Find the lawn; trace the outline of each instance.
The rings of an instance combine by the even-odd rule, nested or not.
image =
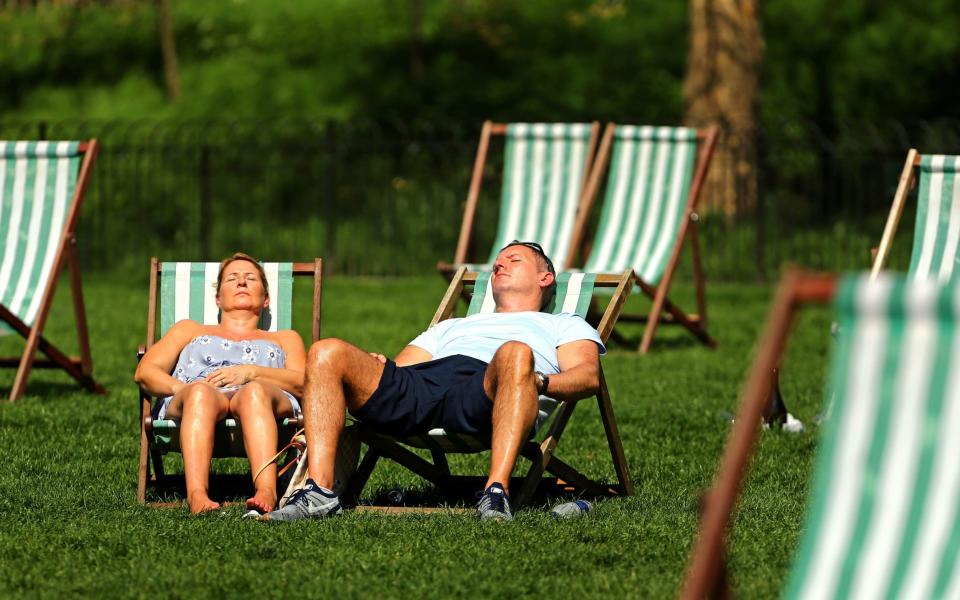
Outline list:
[[[637,495],[602,501],[584,518],[553,522],[543,505],[520,511],[514,522],[489,524],[461,514],[391,516],[356,512],[325,521],[274,526],[239,520],[240,508],[229,509],[226,516],[191,517],[185,509],[146,509],[135,500],[138,446],[137,395],[132,379],[136,348],[145,335],[146,281],[97,274],[84,280],[96,376],[110,391],[102,397],[79,392],[63,374],[35,370],[25,398],[0,408],[0,596],[209,596],[294,597],[332,594],[345,597],[590,596],[671,597],[677,593],[696,530],[698,498],[711,479],[729,429],[720,413],[732,410],[772,293],[768,286],[720,284],[708,288],[712,332],[721,345],[713,352],[678,330],[661,329],[651,355],[641,357],[626,347],[613,347],[603,361]],[[816,439],[815,425],[802,434],[764,433],[735,521],[730,559],[735,589],[743,598],[773,597],[782,586],[799,533]],[[393,355],[428,322],[445,288],[439,277],[380,280],[332,276],[324,282],[322,333]],[[815,308],[800,318],[783,370],[782,389],[790,409],[807,423],[819,410],[829,337],[829,310]],[[593,476],[614,480],[595,404],[589,400],[577,408],[558,453]],[[384,460],[367,487],[371,496],[390,489],[416,490],[426,484]],[[50,339],[74,350],[68,295],[61,287],[48,330]],[[299,304],[294,325],[303,333],[308,332],[309,306]],[[454,468],[483,467],[484,455],[451,462]],[[689,305],[693,289],[677,285],[679,303]],[[0,339],[0,350],[19,351],[18,339]],[[9,387],[13,371],[0,375],[0,385]],[[640,330],[626,328],[626,336],[638,340]],[[633,299],[627,308],[644,308],[646,303]],[[242,468],[242,462],[229,461],[225,468]],[[298,288],[298,301],[310,292]]]

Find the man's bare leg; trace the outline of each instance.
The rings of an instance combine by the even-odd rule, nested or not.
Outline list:
[[[328,489],[333,488],[335,457],[340,434],[344,428],[346,410],[356,411],[363,406],[378,387],[384,366],[380,361],[361,349],[339,339],[329,338],[313,343],[308,354],[303,404],[305,434],[308,450],[308,473],[316,484]]]
[[[182,387],[173,397],[166,413],[167,418],[181,419],[180,441],[183,458],[188,505],[192,513],[197,514],[217,510],[221,505],[209,498],[209,471],[213,451],[214,431],[216,423],[227,416],[229,405],[228,399],[207,382],[195,382]]]
[[[251,468],[251,472],[254,477],[260,469],[275,454],[278,444],[277,418],[293,416],[293,408],[289,399],[277,385],[254,381],[247,383],[230,398],[230,411],[239,421],[242,427],[244,446]],[[263,513],[273,510],[277,500],[276,480],[277,476],[277,466],[271,463],[254,481],[255,494],[246,501],[246,509],[255,509]]]
[[[534,376],[534,360],[532,350],[524,343],[512,341],[504,344],[498,349],[488,366],[484,380],[485,393],[494,401],[492,420],[491,463],[486,488],[498,481],[508,490],[510,477],[520,449],[536,419],[538,408],[538,396]]]

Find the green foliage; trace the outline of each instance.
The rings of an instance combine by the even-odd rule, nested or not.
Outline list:
[[[696,530],[699,497],[711,479],[729,430],[719,413],[732,410],[771,295],[767,287],[719,285],[708,289],[712,330],[722,346],[716,352],[705,349],[684,332],[661,327],[653,353],[640,357],[629,348],[613,347],[603,361],[636,490],[635,497],[603,501],[584,519],[553,522],[542,505],[520,512],[514,523],[487,525],[463,514],[399,517],[354,513],[333,520],[272,527],[240,520],[238,506],[221,515],[192,519],[184,509],[146,509],[135,501],[138,448],[137,395],[132,378],[134,350],[145,334],[146,264],[138,278],[88,276],[84,283],[96,375],[110,391],[104,398],[80,392],[60,372],[34,371],[25,398],[14,404],[0,403],[0,539],[0,596],[140,597],[160,594],[188,597],[249,595],[295,597],[307,590],[329,590],[341,597],[401,597],[556,596],[668,598],[677,594]],[[772,597],[783,584],[798,537],[817,436],[815,427],[799,436],[770,432],[763,435],[732,531],[731,570],[738,597]],[[324,279],[322,335],[341,337],[369,349],[394,354],[428,322],[445,287],[440,277],[400,279],[334,278]],[[806,422],[819,410],[830,316],[827,310],[813,310],[798,321],[783,369],[782,388],[791,410]],[[615,477],[594,402],[583,402],[574,413],[557,455],[605,481]],[[73,353],[71,296],[61,287],[48,325],[47,336]],[[385,460],[375,470],[367,498],[397,486],[409,491],[426,487],[422,481]],[[310,288],[297,285],[294,325],[308,340]],[[488,456],[481,454],[453,462],[453,469],[486,469]],[[673,288],[680,306],[692,306],[693,290],[679,284]],[[0,344],[5,353],[23,347],[8,335]],[[629,310],[647,309],[648,301],[630,298]],[[640,339],[636,326],[623,329],[631,341]],[[12,380],[11,371],[0,373],[0,390]],[[235,471],[244,469],[241,461],[217,465]]]
[[[153,9],[150,3],[86,4],[0,12],[0,36],[13,41],[0,50],[0,112],[20,116],[109,118],[243,116],[290,114],[329,117],[455,118],[474,123],[480,115],[501,118],[593,118],[642,116],[649,120],[678,120],[685,40],[685,5],[650,1],[627,4],[606,0],[520,3],[493,1],[423,3],[422,26],[417,34],[411,22],[414,3],[367,0],[360,2],[293,1],[273,2],[235,0],[231,2],[172,2],[183,97],[175,106],[163,103],[161,63]]]

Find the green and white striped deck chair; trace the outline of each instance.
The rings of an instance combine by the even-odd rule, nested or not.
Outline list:
[[[18,368],[9,396],[12,402],[23,395],[31,368],[61,368],[88,390],[102,393],[106,390],[92,379],[92,364],[82,292],[75,232],[78,216],[98,149],[97,140],[83,142],[53,141],[0,141],[0,333],[17,332],[27,340],[21,357],[0,358],[0,366]],[[42,336],[63,264],[68,264],[79,344],[80,356],[71,358]],[[46,355],[46,359],[35,358],[38,350]]]
[[[917,197],[917,211],[912,250],[908,273],[911,278],[925,279],[930,278],[945,281],[953,277],[960,250],[960,156],[950,155],[920,155],[914,148],[908,154],[880,244],[871,271],[872,276],[876,277],[885,265],[907,197],[919,173],[919,187]]]
[[[573,237],[578,219],[586,180],[595,151],[599,128],[597,122],[572,124],[526,123],[499,124],[486,121],[483,126],[453,265],[441,262],[437,267],[448,276],[461,264],[477,270],[489,269],[498,252],[506,243],[515,239],[539,242],[559,272],[568,267],[579,241]],[[498,226],[486,264],[472,264],[471,244],[475,218],[490,140],[493,135],[505,136],[504,162]]]
[[[618,484],[614,486],[592,480],[555,456],[555,451],[577,402],[557,403],[551,418],[542,409],[539,419],[541,441],[528,441],[520,453],[532,463],[523,481],[518,481],[511,502],[516,508],[526,504],[540,485],[545,470],[583,493],[598,495],[633,495],[633,487],[606,383],[601,369],[600,390],[596,396]],[[442,489],[479,490],[486,476],[452,476],[445,453],[472,453],[490,450],[489,437],[461,435],[435,428],[424,435],[396,438],[379,434],[359,424],[360,437],[369,447],[352,480],[346,498],[357,501],[379,457],[391,458]],[[563,273],[557,276],[557,292],[552,304],[545,309],[551,313],[576,312],[585,317],[595,288],[616,288],[597,328],[602,340],[606,342],[634,282],[632,271],[626,271],[618,275]],[[488,284],[491,273],[469,272],[462,266],[455,274],[430,326],[452,316],[458,299],[464,292],[465,287],[474,289],[467,312],[468,315],[494,311],[491,288]],[[432,463],[403,446],[429,450],[433,458]],[[549,399],[541,398],[541,407],[549,403]]]
[[[823,431],[802,535],[783,594],[787,598],[960,598],[960,435],[960,289],[954,283],[884,274],[875,279],[865,274],[844,278],[836,288],[835,303],[840,328],[833,354],[827,397],[833,396],[831,413]],[[750,445],[734,432],[711,499],[730,509],[734,503],[719,499],[740,482],[724,483],[724,477],[745,466]],[[762,408],[764,391],[752,398],[753,389],[748,385],[737,422],[760,424],[747,411]],[[705,513],[702,537],[724,531]],[[687,597],[701,598],[710,585],[697,585]],[[758,357],[779,345],[775,339],[758,353]],[[692,574],[702,575],[705,568],[695,560]],[[790,299],[803,301],[804,293],[794,293]],[[741,456],[732,456],[739,446]]]
[[[599,225],[584,267],[586,272],[618,272],[630,267],[637,274],[639,288],[654,301],[648,315],[622,315],[623,320],[643,321],[647,323],[640,346],[641,353],[649,350],[655,330],[660,322],[682,324],[704,343],[712,347],[716,344],[706,332],[706,303],[698,237],[696,207],[715,144],[716,129],[697,130],[688,128],[618,125],[611,123],[606,127],[598,156],[591,173],[583,211],[589,211],[608,163],[609,171]],[[691,236],[699,314],[687,314],[667,299],[667,295],[688,230]]]
[[[216,324],[219,319],[215,288],[220,262],[159,262],[155,257],[151,263],[150,286],[147,332],[147,344],[140,349],[140,356],[178,321],[188,319],[205,324]],[[293,277],[298,276],[312,276],[314,280],[312,327],[313,342],[319,339],[322,260],[317,259],[309,263],[287,263],[267,262],[261,263],[266,273],[271,305],[261,315],[259,327],[270,332],[292,328],[293,293]],[[162,455],[170,452],[180,452],[179,435],[179,423],[171,419],[156,419],[154,409],[159,407],[160,399],[154,399],[141,392],[141,444],[138,487],[138,500],[145,503],[147,487],[152,484],[171,483],[169,476],[165,474]],[[232,418],[227,418],[218,427],[215,434],[214,457],[246,456],[238,422]],[[292,419],[283,419],[278,440],[287,440],[302,424]]]

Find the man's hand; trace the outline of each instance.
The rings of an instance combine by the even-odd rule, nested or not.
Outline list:
[[[256,367],[253,365],[236,365],[218,369],[209,374],[205,379],[211,384],[218,388],[243,385],[254,379],[256,375]]]
[[[369,352],[370,356],[378,360],[381,364],[385,364],[387,359],[385,355],[381,353]]]

